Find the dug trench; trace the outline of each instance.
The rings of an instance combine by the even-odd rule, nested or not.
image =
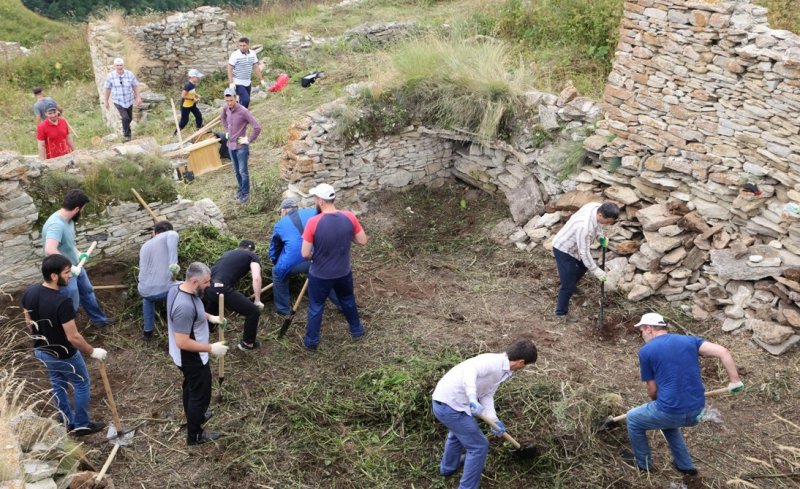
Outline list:
[[[779,473],[791,465],[775,465],[776,444],[799,447],[800,434],[774,416],[796,421],[798,356],[772,358],[740,337],[722,335],[716,323],[697,323],[662,303],[632,303],[607,293],[606,326],[597,332],[598,287],[587,276],[580,285],[584,295],[573,300],[572,312],[582,320],[566,327],[551,316],[559,281],[552,256],[543,250],[524,253],[490,239],[491,225],[508,214],[505,203],[453,183],[441,189],[418,189],[369,202],[360,218],[371,242],[353,250],[353,265],[359,308],[370,335],[364,342],[351,343],[344,320],[336,311],[326,310],[319,353],[310,355],[299,346],[305,325],[305,301],[283,341],[274,339],[281,318],[271,312],[269,299],[260,326],[261,350],[246,353],[232,348],[227,356],[223,403],[210,406],[215,414],[207,427],[227,434],[218,442],[195,449],[185,446],[180,373],[167,356],[166,324],[157,319],[155,340],[143,342],[132,263],[94,264],[90,271],[95,284],[129,283],[129,290],[97,291],[100,302],[120,323],[103,331],[79,324],[89,342],[109,349],[107,368],[124,426],[148,421],[136,434],[133,444],[120,451],[109,472],[117,488],[152,487],[291,487],[360,488],[455,487],[458,481],[439,477],[437,467],[446,431],[432,417],[429,397],[438,379],[454,364],[479,352],[499,351],[519,336],[533,339],[539,349],[539,361],[501,386],[495,397],[499,415],[519,443],[539,445],[542,454],[534,460],[518,462],[500,440],[493,440],[481,487],[668,487],[673,483],[696,487],[721,487],[732,478]],[[659,436],[650,437],[658,469],[646,477],[622,463],[617,452],[628,445],[624,429],[599,433],[598,421],[646,401],[646,395],[639,379],[636,353],[642,342],[632,326],[643,312],[659,310],[684,329],[726,345],[733,351],[749,389],[744,395],[710,401],[721,412],[722,424],[705,423],[684,432],[702,476],[686,481],[669,466],[668,448]],[[91,414],[107,423],[111,417],[96,367],[90,366],[92,385]],[[99,467],[111,448],[101,434],[85,437],[90,462]],[[718,362],[703,360],[703,373],[708,388],[723,387],[727,379]],[[46,375],[34,361],[26,367],[35,386],[47,389]],[[234,317],[226,336],[229,345],[237,343],[243,322]],[[773,477],[759,487],[790,487],[790,479]],[[299,291],[302,281],[293,282],[293,298]],[[765,460],[773,469],[749,459]]]

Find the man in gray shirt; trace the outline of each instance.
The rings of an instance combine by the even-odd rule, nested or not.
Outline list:
[[[212,415],[207,411],[211,398],[212,376],[208,363],[209,353],[217,358],[226,354],[228,348],[223,342],[209,343],[209,333],[208,322],[219,324],[223,329],[227,324],[218,317],[207,314],[199,297],[210,284],[211,276],[210,270],[204,263],[194,262],[187,269],[185,281],[170,287],[167,297],[169,352],[174,362],[183,374],[183,405],[187,421],[187,445],[197,445],[216,440],[221,433],[204,431],[202,426]]]
[[[46,107],[51,103],[56,105],[59,115],[63,112],[63,109],[57,104],[53,98],[44,95],[42,88],[37,86],[32,89],[32,91],[36,99],[36,101],[33,106],[33,111],[35,119],[35,124],[38,126],[46,117]]]
[[[138,291],[142,298],[143,306],[143,332],[145,340],[152,338],[156,303],[165,301],[170,287],[174,281],[173,277],[181,271],[178,262],[178,233],[173,230],[172,224],[168,221],[161,221],[154,224],[153,237],[144,244],[140,250],[139,261]]]

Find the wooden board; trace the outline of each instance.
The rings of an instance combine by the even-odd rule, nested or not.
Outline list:
[[[188,158],[188,169],[193,172],[196,177],[213,170],[220,168],[222,165],[219,153],[219,138],[211,138],[191,146]]]

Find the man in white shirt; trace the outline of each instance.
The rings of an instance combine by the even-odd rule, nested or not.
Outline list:
[[[235,51],[230,55],[227,68],[227,75],[229,83],[229,88],[235,91],[238,96],[238,103],[248,109],[250,101],[252,72],[254,67],[263,88],[267,86],[255,52],[249,50],[249,40],[246,36],[239,39],[239,49]]]
[[[505,426],[498,418],[495,411],[493,396],[499,385],[510,377],[516,371],[535,363],[537,359],[537,349],[531,340],[520,339],[507,348],[504,353],[489,353],[478,355],[455,366],[440,379],[433,393],[433,412],[436,418],[449,429],[444,451],[440,464],[440,474],[445,477],[453,475],[458,469],[462,453],[466,451],[463,472],[458,489],[474,489],[479,487],[482,472],[488,452],[489,443],[475,420],[475,416],[485,417],[495,421],[499,429],[491,431],[497,436],[501,436],[505,431]]]
[[[569,303],[579,281],[587,271],[592,272],[599,282],[606,282],[606,273],[594,261],[591,255],[591,245],[600,233],[600,225],[614,224],[619,215],[619,209],[616,204],[609,202],[601,204],[597,202],[591,202],[581,207],[568,221],[556,235],[553,241],[553,251],[560,280],[556,309],[556,318],[569,322],[574,322],[574,318],[568,318]]]

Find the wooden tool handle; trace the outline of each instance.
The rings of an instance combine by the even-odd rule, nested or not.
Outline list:
[[[720,388],[713,390],[705,392],[705,398],[713,397],[729,393],[727,386],[722,388]],[[622,414],[617,416],[609,419],[615,422],[619,422],[626,419],[627,414]]]
[[[118,450],[119,450],[120,444],[115,444],[109,456],[103,466],[101,470],[95,478],[95,482],[99,483],[105,475],[109,468],[116,455]]]
[[[135,197],[144,208],[151,216],[156,223],[160,220],[158,217],[152,210],[137,191],[132,187],[131,190]]]
[[[89,248],[86,252],[87,255],[91,256],[95,249],[98,243],[97,241],[93,241]],[[83,267],[88,258],[81,259],[77,266],[80,268]]]
[[[509,434],[505,430],[502,435],[515,449],[520,449],[521,445]],[[495,430],[500,430],[499,426],[497,425],[495,421],[483,415],[479,415],[479,418],[488,424]]]
[[[261,293],[262,293],[272,288],[273,286],[273,284],[272,283],[265,286],[261,289]],[[251,298],[255,298],[256,294],[255,293],[251,295]]]
[[[122,430],[122,425],[118,413],[117,408],[110,385],[108,378],[104,361],[99,361],[99,370],[101,375],[108,400],[111,407],[116,430],[119,434]]]
[[[171,106],[174,120],[176,128],[176,133],[178,137],[180,146],[183,143],[180,126],[176,109],[175,103],[173,98],[170,98]]]
[[[306,279],[303,286],[293,307],[292,313],[296,312],[299,306],[301,301],[307,290],[309,282],[307,277]]]
[[[220,292],[219,297],[219,314],[220,322],[224,321],[224,294]],[[224,377],[224,355],[219,358],[219,377],[222,378]],[[220,342],[224,341],[224,332],[222,327],[218,324],[218,338]]]

